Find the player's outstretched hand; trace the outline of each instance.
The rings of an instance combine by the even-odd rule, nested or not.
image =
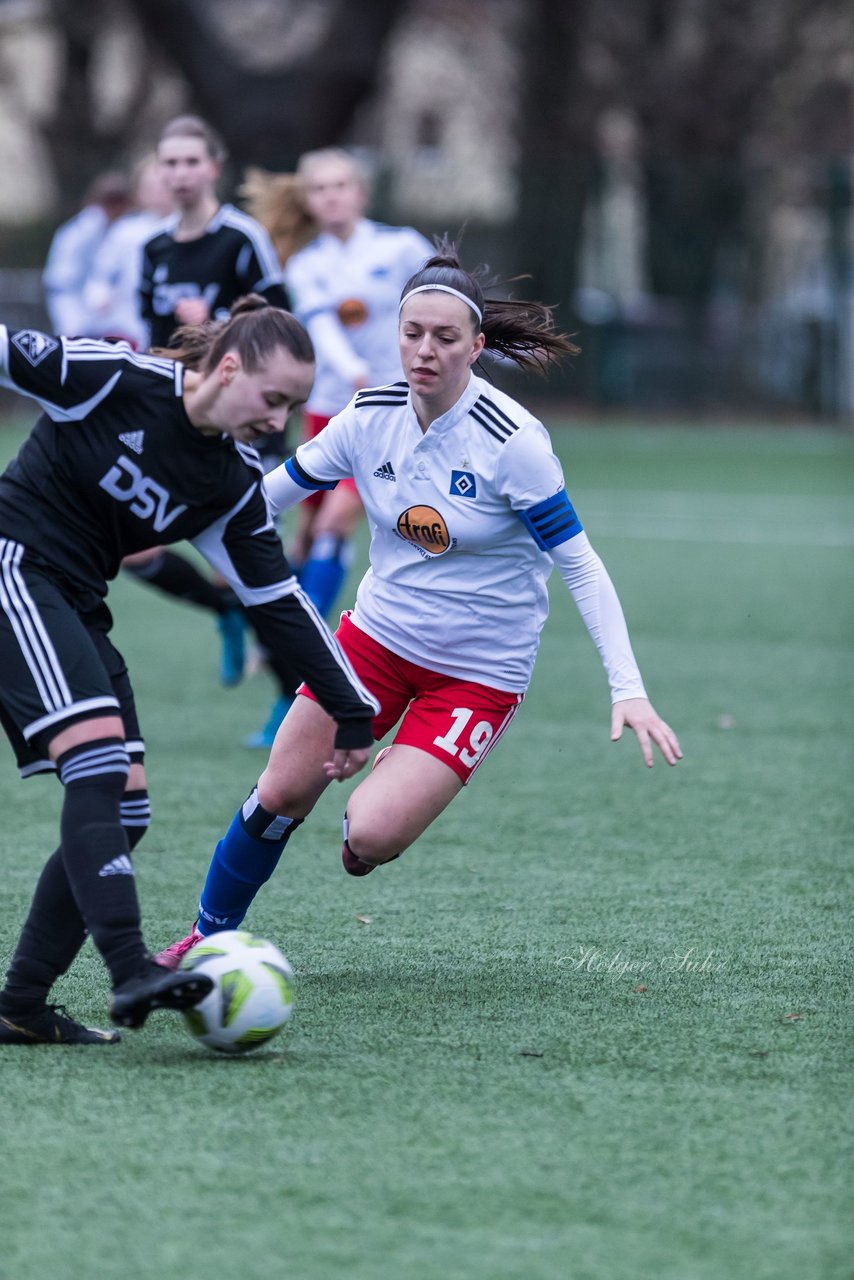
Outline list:
[[[621,737],[624,726],[631,728],[637,737],[647,767],[653,767],[652,743],[656,744],[666,762],[673,767],[682,757],[682,753],[676,734],[658,715],[650,702],[642,697],[618,702],[612,706],[611,741],[618,741]]]
[[[332,760],[325,762],[323,767],[327,777],[331,780],[345,781],[353,777],[366,763],[370,755],[371,748],[362,748],[349,750],[335,749]]]

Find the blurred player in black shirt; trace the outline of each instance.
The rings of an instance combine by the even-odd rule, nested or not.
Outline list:
[[[185,114],[165,124],[157,146],[157,161],[162,178],[171,195],[175,211],[154,230],[142,249],[140,300],[142,319],[149,325],[151,347],[170,347],[177,327],[226,318],[233,301],[252,292],[265,296],[273,306],[288,308],[279,261],[267,231],[258,222],[229,203],[221,203],[216,190],[226,156],[224,144],[212,127],[199,117]],[[222,641],[220,679],[226,687],[238,683],[244,671],[244,620],[233,593],[220,581],[210,581],[185,557],[160,547],[129,558],[124,567],[139,578],[167,594],[215,613]],[[268,446],[262,440],[260,453]],[[277,454],[273,466],[282,460]]]
[[[60,845],[45,866],[0,998],[0,1043],[91,1043],[112,1041],[118,1034],[85,1027],[46,1003],[51,986],[73,961],[88,930],[110,969],[113,991],[111,1018],[120,1025],[139,1026],[153,1007],[185,1008],[204,997],[211,981],[188,973],[170,973],[151,960],[142,940],[130,852],[147,824],[148,806],[141,737],[127,668],[109,638],[111,619],[104,598],[125,554],[187,538],[228,580],[264,643],[289,668],[291,688],[305,677],[338,725],[334,756],[355,771],[367,758],[374,704],[290,571],[263,495],[255,440],[283,430],[288,413],[308,395],[314,372],[312,344],[295,318],[253,296],[236,304],[229,322],[183,330],[174,354],[137,355],[125,344],[59,338],[34,331],[10,332],[0,325],[0,383],[38,400],[44,411],[18,456],[0,478],[0,717],[24,775],[55,769],[64,787]]]
[[[219,203],[216,188],[227,152],[215,131],[197,116],[180,116],[163,128],[157,148],[157,161],[176,208],[144,245],[140,285],[142,314],[149,324],[151,347],[169,346],[178,326],[200,324],[207,319],[225,319],[234,300],[251,292],[260,294],[275,306],[288,308],[279,261],[267,231],[257,221],[228,203]]]

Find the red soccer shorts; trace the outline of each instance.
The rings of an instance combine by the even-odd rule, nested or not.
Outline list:
[[[524,696],[474,682],[461,680],[429,670],[393,653],[353,624],[348,613],[344,613],[335,636],[359,678],[381,704],[381,710],[373,721],[373,737],[379,742],[403,716],[393,742],[421,749],[449,766],[466,783],[507,729]],[[315,698],[304,684],[299,693]]]

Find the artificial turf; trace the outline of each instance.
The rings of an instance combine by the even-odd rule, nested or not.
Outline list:
[[[1,1280],[169,1280],[186,1275],[312,1280],[848,1280],[853,1239],[845,1222],[850,1176],[850,948],[852,563],[854,544],[854,447],[849,437],[823,430],[576,425],[553,433],[574,502],[619,588],[652,700],[679,732],[686,757],[676,770],[645,770],[633,741],[608,742],[607,692],[597,658],[559,579],[532,689],[512,732],[473,783],[406,857],[364,880],[347,879],[339,866],[340,820],[347,788],[329,789],[247,921],[284,950],[297,970],[297,1010],[281,1036],[253,1055],[232,1061],[199,1050],[173,1015],[160,1013],[116,1048],[1,1050],[0,1260]],[[146,736],[154,822],[136,857],[147,938],[155,948],[186,931],[210,851],[265,760],[240,744],[263,717],[272,687],[260,676],[231,691],[218,688],[215,631],[208,618],[123,580],[112,591],[116,639],[130,663]],[[0,960],[10,953],[41,863],[55,844],[60,787],[45,778],[19,783],[10,753],[0,773],[0,854],[5,886]],[[106,973],[89,945],[57,991],[75,1015],[105,1026]],[[8,456],[21,431],[0,431],[0,449]]]

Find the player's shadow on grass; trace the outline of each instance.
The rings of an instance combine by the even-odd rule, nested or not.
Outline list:
[[[246,1053],[223,1053],[195,1045],[191,1041],[152,1045],[145,1057],[146,1071],[162,1069],[171,1071],[185,1066],[194,1069],[199,1066],[231,1067],[239,1064],[243,1069],[256,1070],[273,1067],[298,1067],[302,1055],[286,1045],[287,1028],[282,1033],[281,1047],[271,1044]]]

